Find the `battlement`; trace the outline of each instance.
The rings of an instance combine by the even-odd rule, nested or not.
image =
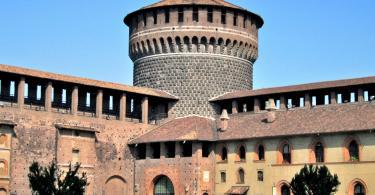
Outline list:
[[[4,65],[0,65],[1,82],[0,95],[0,104],[4,107],[8,106],[23,109],[51,112],[81,116],[101,118],[117,120],[128,120],[137,121],[145,123],[157,123],[168,117],[168,105],[178,99],[176,97],[162,91],[144,88],[130,86],[113,83],[63,75]]]

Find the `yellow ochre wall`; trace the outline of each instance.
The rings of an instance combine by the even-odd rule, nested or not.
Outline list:
[[[216,194],[222,195],[233,186],[249,186],[250,188],[247,195],[274,195],[274,190],[279,195],[278,189],[280,186],[280,182],[285,181],[290,182],[293,177],[304,165],[310,161],[310,145],[317,140],[321,140],[325,148],[325,163],[330,170],[332,174],[337,174],[341,183],[337,195],[350,195],[349,190],[351,184],[354,180],[359,179],[364,182],[368,195],[375,194],[375,133],[369,132],[363,132],[361,133],[356,133],[308,136],[302,136],[277,138],[259,139],[240,141],[231,141],[219,143],[216,147],[217,158],[216,159],[216,177],[215,186]],[[351,138],[355,138],[360,143],[360,162],[349,162],[344,160],[344,146]],[[289,165],[283,165],[277,164],[277,157],[279,144],[287,139],[292,148],[292,163]],[[256,147],[261,142],[265,148],[265,161],[255,161],[255,155]],[[237,161],[237,151],[240,144],[246,144],[246,162],[241,162]],[[237,173],[240,167],[245,171],[245,184],[237,184]],[[221,162],[220,155],[223,145],[227,146],[228,152],[228,158],[227,162]],[[257,170],[263,170],[264,174],[264,182],[257,181]],[[226,183],[221,183],[220,172],[226,171]]]

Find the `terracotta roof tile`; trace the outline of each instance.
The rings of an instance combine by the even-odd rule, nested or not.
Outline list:
[[[122,91],[150,96],[177,100],[178,98],[166,92],[154,89],[138,87],[130,86],[116,83],[100,81],[96,80],[65,75],[46,72],[25,68],[0,64],[0,72],[12,73],[20,75],[44,79],[56,81],[60,81],[64,82],[73,83],[81,85],[91,86],[95,87]]]
[[[230,117],[228,128],[225,132],[220,132],[218,136],[219,140],[248,139],[255,138],[270,137],[287,136],[311,134],[319,134],[343,132],[351,132],[356,131],[371,130],[375,129],[375,103],[365,102],[367,103],[356,103],[322,106],[315,107],[310,109],[304,108],[299,108],[294,110],[282,111],[276,111],[276,120],[272,123],[265,123],[266,119],[267,113],[248,114],[247,113],[232,115]]]
[[[322,82],[313,83],[280,87],[268,88],[252,90],[246,90],[236,91],[219,96],[210,100],[211,101],[216,101],[232,99],[239,98],[257,96],[263,95],[276,94],[292,92],[297,92],[314,90],[332,88],[351,86],[357,85],[368,84],[375,84],[375,76],[371,76],[373,77],[368,77],[352,79],[341,80]]]
[[[135,139],[130,142],[130,144],[147,143],[155,142],[178,141],[192,141],[196,140],[205,141],[211,141],[215,139],[214,134],[216,130],[215,121],[212,119],[196,116],[189,116],[182,118],[178,118],[166,123]]]

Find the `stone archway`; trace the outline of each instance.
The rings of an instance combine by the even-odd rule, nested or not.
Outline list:
[[[159,176],[154,179],[153,194],[154,195],[173,195],[175,194],[175,190],[172,181],[166,176],[163,175]]]
[[[0,195],[7,195],[7,191],[3,188],[0,188]]]
[[[127,194],[127,189],[126,182],[122,177],[118,176],[112,176],[106,181],[105,186],[105,190],[104,194],[107,195],[123,195]]]

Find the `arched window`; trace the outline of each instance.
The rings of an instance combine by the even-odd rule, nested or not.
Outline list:
[[[285,164],[290,164],[291,162],[291,154],[290,145],[288,144],[284,144],[282,148],[282,156],[283,160],[282,163]]]
[[[259,145],[258,148],[258,160],[265,160],[265,155],[264,146],[263,145]]]
[[[354,195],[366,195],[365,189],[363,185],[361,183],[357,183],[354,187]]]
[[[281,195],[290,195],[290,190],[288,186],[287,185],[283,185],[281,188]]]
[[[226,161],[227,159],[227,148],[225,147],[223,147],[221,153],[221,159],[222,161]]]
[[[314,150],[316,161],[317,162],[319,163],[324,162],[324,148],[322,143],[320,142],[318,142],[315,146]]]
[[[166,176],[162,176],[156,180],[154,187],[154,195],[174,195],[174,188],[172,183],[169,178],[166,177]]]
[[[242,184],[245,183],[245,173],[243,169],[241,167],[238,171],[238,184]]]
[[[239,153],[238,156],[239,154],[239,158],[241,161],[245,161],[246,159],[246,151],[244,146],[240,146],[238,153]]]
[[[359,161],[359,147],[356,141],[354,140],[350,142],[349,147],[349,156],[351,161]]]

